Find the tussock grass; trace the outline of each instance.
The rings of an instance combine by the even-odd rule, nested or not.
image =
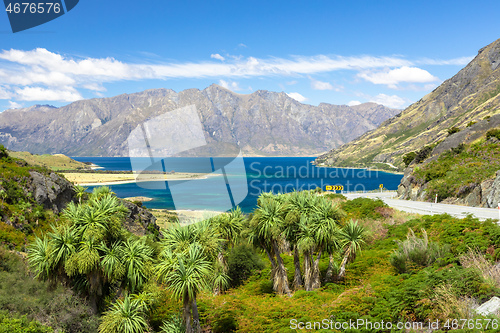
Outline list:
[[[466,268],[470,268],[478,270],[484,279],[490,286],[500,288],[500,267],[498,264],[494,264],[487,260],[483,254],[477,250],[469,249],[467,253],[461,256],[459,260],[461,265]]]

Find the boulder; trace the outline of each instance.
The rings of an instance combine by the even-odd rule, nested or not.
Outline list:
[[[57,215],[68,203],[74,199],[73,184],[62,177],[53,172],[47,175],[41,173],[37,171],[30,171],[31,179],[27,188],[28,192],[33,194],[33,198],[37,203],[42,205],[47,209],[52,209]]]
[[[500,170],[496,172],[496,177],[493,181],[486,196],[485,202],[485,206],[491,208],[497,208],[500,201]]]
[[[494,179],[487,179],[480,184],[481,188],[481,206],[484,207],[488,207],[487,204],[487,198],[492,188],[492,186]]]
[[[498,314],[500,311],[500,298],[499,298],[495,296],[488,301],[483,304],[474,310],[480,315],[487,316],[494,314]]]
[[[476,186],[473,190],[473,191],[468,194],[464,199],[465,205],[469,206],[478,207],[481,205],[481,188],[480,186]]]
[[[148,233],[148,229],[151,233],[154,229],[159,232],[159,227],[156,223],[156,217],[145,208],[137,206],[137,205],[126,200],[120,200],[123,205],[128,209],[128,213],[125,219],[124,224],[125,228],[129,231],[137,235],[143,236]]]

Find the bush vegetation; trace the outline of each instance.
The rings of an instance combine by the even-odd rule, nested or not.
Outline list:
[[[422,162],[429,157],[433,149],[431,146],[426,146],[417,152],[414,160],[416,164],[418,164]]]
[[[405,163],[405,167],[408,167],[415,159],[417,154],[414,152],[409,152],[403,156],[403,162]]]
[[[428,189],[427,194],[428,198],[432,198],[437,194],[440,201],[450,197],[462,197],[470,193],[464,190],[463,186],[471,184],[479,184],[485,180],[493,177],[496,171],[500,169],[500,153],[499,144],[487,141],[483,138],[477,142],[466,145],[462,144],[455,148],[447,152],[442,153],[437,160],[431,162],[414,171],[414,176],[422,183],[428,183]]]
[[[29,237],[22,231],[2,226],[10,238],[0,250],[0,312],[0,330],[7,326],[10,332],[125,332],[184,332],[191,327],[194,331],[233,332],[289,332],[291,317],[304,322],[332,318],[337,321],[362,319],[373,321],[421,321],[483,318],[471,310],[471,306],[480,304],[500,292],[495,261],[500,260],[500,228],[495,221],[481,221],[471,216],[460,219],[447,215],[419,216],[397,212],[387,207],[382,201],[362,198],[348,201],[338,196],[320,195],[307,191],[284,195],[262,194],[257,208],[249,217],[235,210],[194,225],[183,226],[173,223],[158,240],[152,236],[137,237],[127,232],[122,225],[123,208],[107,188],[98,188],[90,195],[69,206],[59,218],[52,218],[53,228],[35,229]],[[15,249],[24,249],[24,242],[29,242],[29,268]],[[469,154],[471,147],[467,146],[459,155]],[[458,155],[449,151],[448,158],[453,159]],[[36,330],[27,331],[31,324]]]
[[[499,140],[500,140],[500,128],[495,128],[497,129],[491,129],[486,132],[486,140],[488,140],[493,137],[494,137]]]
[[[448,136],[452,135],[461,131],[460,130],[458,127],[452,127],[448,129],[447,130]]]

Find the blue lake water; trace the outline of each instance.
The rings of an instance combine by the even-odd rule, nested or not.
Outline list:
[[[317,167],[310,163],[315,157],[244,157],[244,171],[233,172],[229,182],[229,190],[236,199],[239,192],[242,201],[234,199],[228,204],[238,204],[244,212],[249,213],[256,207],[258,196],[263,192],[286,193],[295,190],[306,190],[320,187],[324,190],[326,185],[340,185],[347,191],[376,190],[381,183],[387,190],[396,190],[403,175],[363,169],[331,168]],[[219,210],[227,207],[228,199],[223,176],[199,180],[137,183],[110,185],[111,189],[120,197],[145,196],[155,199],[144,204],[149,208],[168,209]],[[72,157],[76,160],[84,162],[91,162],[100,166],[105,170],[126,171],[132,170],[130,158],[126,157]],[[176,158],[174,162],[170,163],[166,170],[174,170],[178,172],[200,172],[199,165],[194,158]],[[216,165],[222,165],[226,162],[221,158],[214,158]]]

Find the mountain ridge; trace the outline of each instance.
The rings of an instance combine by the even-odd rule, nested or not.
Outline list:
[[[344,145],[318,157],[314,163],[326,166],[332,165],[340,167],[369,167],[381,163],[391,163],[403,169],[403,156],[407,153],[418,150],[426,145],[435,144],[445,139],[448,134],[447,130],[453,127],[463,129],[471,122],[477,122],[500,111],[500,38],[492,43],[479,50],[478,54],[470,63],[451,78],[445,81],[430,93],[395,116],[385,121],[377,128]]]
[[[33,106],[28,108],[9,110],[0,113],[0,142],[10,149],[40,154],[45,153],[61,153],[71,156],[127,156],[127,137],[138,124],[162,114],[189,105],[195,105],[208,143],[215,142],[227,142],[239,145],[246,156],[312,156],[321,154],[332,147],[338,146],[374,128],[384,120],[401,111],[372,103],[366,103],[353,107],[323,103],[317,106],[300,103],[283,92],[260,90],[250,94],[238,94],[214,84],[202,90],[193,88],[178,92],[164,88],[147,90],[131,94],[123,94],[113,97],[82,100],[57,108],[46,106]]]

